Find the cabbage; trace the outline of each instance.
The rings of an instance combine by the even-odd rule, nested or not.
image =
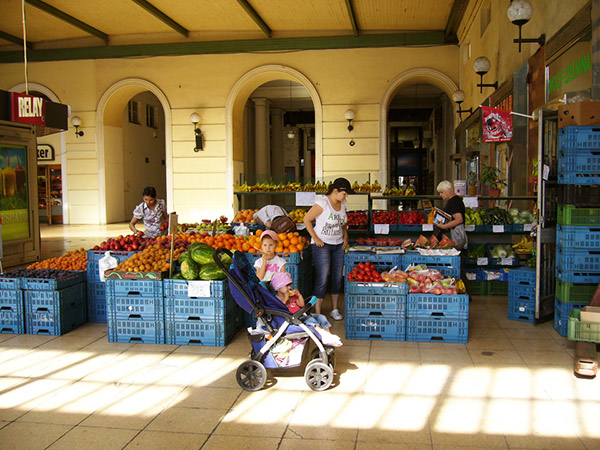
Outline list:
[[[519,210],[516,208],[512,208],[509,210],[509,214],[513,217],[518,216],[519,214]]]

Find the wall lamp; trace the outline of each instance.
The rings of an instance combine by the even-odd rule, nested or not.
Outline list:
[[[349,133],[351,133],[352,132],[354,128],[352,123],[355,118],[355,114],[354,110],[350,109],[347,109],[344,114],[345,120],[349,121],[348,122],[348,126],[347,128]],[[353,146],[354,146],[355,142],[352,138],[348,145]]]
[[[519,54],[521,51],[521,43],[538,43],[541,47],[545,42],[545,34],[541,34],[539,38],[522,38],[521,32],[522,30],[522,26],[528,22],[531,18],[533,10],[531,3],[527,0],[512,0],[507,10],[507,16],[512,23],[518,26],[519,32],[519,38],[512,41],[519,44]]]
[[[460,121],[462,121],[462,113],[467,113],[471,114],[472,112],[472,108],[466,109],[462,109],[462,108],[461,104],[463,103],[465,99],[465,95],[464,91],[460,90],[457,90],[452,94],[452,98],[454,102],[458,105],[458,109],[457,112],[459,116]]]
[[[200,116],[195,112],[190,115],[190,121],[194,124],[195,138],[195,146],[194,151],[197,152],[203,150],[203,135],[201,131],[198,127],[197,124],[198,124],[200,120]]]
[[[483,76],[490,71],[491,64],[488,58],[483,56],[477,58],[474,62],[473,66],[474,70],[480,77],[480,83],[475,86],[480,87],[480,93],[484,92],[483,91],[483,87],[492,87],[496,89],[498,88],[498,82],[490,83],[483,83]]]
[[[77,116],[72,116],[71,119],[71,124],[75,129],[75,133],[76,137],[79,137],[84,135],[84,131],[78,131],[78,129],[82,124],[82,120]]]

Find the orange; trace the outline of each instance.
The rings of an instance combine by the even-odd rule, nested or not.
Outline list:
[[[283,241],[288,238],[286,233],[280,233],[278,236],[279,240]]]
[[[289,247],[290,243],[290,240],[286,239],[284,240],[283,241],[283,246],[285,247]]]
[[[300,253],[304,248],[304,245],[302,243],[298,243],[296,246],[296,247]]]
[[[288,233],[287,234],[287,239],[291,240],[294,236],[294,233],[290,232]]]
[[[294,236],[290,239],[290,243],[293,245],[297,245],[299,242],[298,238]]]
[[[256,236],[260,236],[262,234],[262,230],[260,229],[259,228],[256,232]]]
[[[276,253],[280,253],[283,252],[283,247],[280,245],[278,245],[275,250]]]
[[[297,247],[294,245],[290,245],[288,249],[289,252],[293,253],[297,253],[298,251]]]

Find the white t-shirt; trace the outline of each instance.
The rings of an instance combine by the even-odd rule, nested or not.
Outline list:
[[[320,215],[316,217],[314,229],[317,236],[326,244],[335,245],[343,243],[344,239],[344,235],[343,226],[347,223],[346,206],[346,201],[342,202],[340,210],[336,211],[332,206],[327,196],[325,196],[314,204],[319,205],[324,210]],[[314,243],[314,239],[311,239],[311,243]]]
[[[276,255],[273,259],[267,261],[267,268],[264,277],[262,281],[270,281],[274,273],[280,272],[282,267],[286,264],[286,261],[282,258]],[[262,267],[263,262],[262,258],[258,258],[254,264],[254,268],[258,269]]]

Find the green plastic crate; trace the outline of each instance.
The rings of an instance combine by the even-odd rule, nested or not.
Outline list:
[[[465,283],[466,288],[466,292],[471,295],[489,295],[489,282],[482,280],[466,280]]]
[[[590,302],[598,286],[597,284],[582,284],[566,283],[556,279],[556,285],[555,294],[558,299],[564,303],[581,303]]]
[[[562,205],[558,204],[557,222],[561,225],[574,225],[589,226],[600,225],[600,208],[578,208],[572,205]]]
[[[590,322],[581,322],[580,317],[581,309],[573,309],[569,317],[568,332],[568,337],[570,340],[600,343],[600,323]]]
[[[486,282],[489,286],[489,294],[487,295],[508,295],[508,281],[486,281]]]

